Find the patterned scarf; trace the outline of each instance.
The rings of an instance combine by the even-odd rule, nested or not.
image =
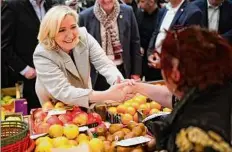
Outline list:
[[[114,7],[112,12],[108,15],[106,14],[100,6],[98,2],[96,0],[94,7],[94,13],[96,17],[99,21],[102,26],[104,27],[105,31],[101,31],[101,33],[105,33],[102,40],[102,47],[106,52],[107,55],[114,55],[115,59],[120,59],[122,55],[121,55],[123,50],[119,39],[119,36],[116,29],[115,23],[118,17],[120,10],[120,5],[117,0],[116,0],[114,4]]]

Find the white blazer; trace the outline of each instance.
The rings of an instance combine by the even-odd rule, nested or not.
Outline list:
[[[121,79],[124,79],[122,75],[111,60],[109,60],[104,51],[100,46],[96,40],[88,33],[84,27],[80,27],[79,30],[80,41],[74,49],[73,53],[75,64],[67,53],[61,50],[53,51],[46,50],[41,44],[38,44],[33,55],[33,60],[35,67],[37,75],[35,88],[36,92],[41,104],[52,99],[58,100],[70,105],[76,105],[88,108],[89,106],[89,95],[92,90],[90,74],[90,63],[92,63],[99,72],[101,74],[106,78],[107,82],[111,85],[117,80],[117,76],[121,77]]]

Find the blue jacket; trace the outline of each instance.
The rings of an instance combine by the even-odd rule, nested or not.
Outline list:
[[[119,35],[120,41],[122,45],[123,51],[122,55],[123,57],[124,67],[127,79],[128,78],[129,78],[131,74],[137,74],[141,75],[142,67],[142,57],[140,53],[140,41],[139,32],[135,16],[131,7],[127,5],[123,4],[120,4],[120,12],[117,21],[119,29]],[[93,7],[91,7],[79,13],[79,23],[80,27],[85,26],[87,30],[99,43],[101,45],[100,24],[99,20],[95,17],[93,10]],[[92,74],[91,75],[92,77],[96,77],[96,75]],[[92,78],[93,82],[96,79]]]
[[[219,25],[218,30],[219,34],[220,34],[231,43],[232,43],[232,2],[227,0],[225,0],[220,7]],[[207,28],[208,28],[208,5],[207,0],[197,0],[193,2],[191,2],[200,8],[202,12],[202,18],[203,26]]]
[[[198,7],[190,3],[185,0],[178,10],[171,24],[170,29],[171,29],[176,26],[181,26],[181,27],[185,26],[196,25],[202,25],[202,13]],[[154,51],[156,39],[158,35],[160,27],[166,14],[168,10],[165,6],[164,8],[161,9],[158,15],[157,26],[156,24],[155,30],[149,44],[147,56],[151,55]]]

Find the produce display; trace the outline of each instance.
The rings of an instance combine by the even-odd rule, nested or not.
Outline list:
[[[8,96],[1,96],[1,111],[4,111],[6,113],[10,112],[14,112],[15,108],[14,110],[15,106],[14,108],[15,104],[14,106],[15,98],[14,97]]]
[[[60,101],[56,102],[48,101],[43,104],[41,108],[32,109],[29,116],[24,116],[23,111],[18,113],[17,112],[15,107],[20,107],[18,103],[23,103],[27,101],[24,99],[15,99],[14,97],[7,95],[1,97],[1,121],[27,122],[30,129],[30,140],[22,141],[29,146],[24,148],[32,149],[25,152],[35,151],[36,152],[50,152],[54,150],[62,151],[83,146],[87,146],[89,150],[88,152],[155,152],[155,140],[152,134],[151,122],[155,119],[151,119],[152,121],[146,121],[147,118],[153,117],[155,113],[159,115],[165,112],[171,112],[171,109],[162,106],[157,102],[152,100],[147,97],[137,93],[133,98],[122,103],[110,104],[105,104],[99,107],[95,106],[94,111],[90,112],[77,106],[73,106],[67,105]],[[23,101],[21,102],[16,102],[17,100]],[[23,109],[17,109],[22,111]]]
[[[36,145],[35,152],[39,152],[44,151],[49,152],[53,148],[59,148],[64,149],[71,148],[78,145],[85,144],[89,147],[92,152],[127,152],[134,151],[139,149],[141,152],[146,151],[150,151],[154,150],[154,146],[155,142],[151,136],[146,135],[146,127],[141,123],[130,122],[127,126],[120,124],[111,124],[108,129],[104,123],[103,123],[98,126],[90,133],[80,133],[78,126],[72,124],[68,124],[64,126],[57,124],[52,125],[49,127],[49,131],[47,136],[38,138],[36,141]],[[135,137],[139,136],[146,136],[150,138],[150,142],[143,146],[139,145],[129,146],[131,147],[116,146],[117,142],[121,140]]]
[[[153,101],[142,95],[138,94],[131,99],[124,102],[124,103],[117,106],[108,107],[108,113],[112,115],[120,115],[120,119],[121,123],[126,125],[127,124],[131,121],[139,122],[139,114],[141,114],[143,118],[156,113],[165,112],[171,112],[171,109],[164,107],[163,107],[158,103],[155,101]]]
[[[87,113],[83,111],[78,107],[76,106],[68,107],[64,104],[61,102],[57,102],[54,106],[51,102],[47,102],[42,106],[43,107],[38,109],[32,110],[31,115],[32,123],[33,127],[33,134],[37,134],[44,133],[48,132],[48,128],[52,125],[54,124],[58,124],[62,126],[66,124],[74,124],[78,126],[89,125],[94,124],[99,125],[102,121],[101,117],[99,114],[95,113]]]

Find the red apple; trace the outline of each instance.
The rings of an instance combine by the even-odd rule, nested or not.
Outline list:
[[[88,120],[87,124],[92,124],[96,122],[96,120],[92,114],[93,113],[89,113],[88,116]]]
[[[72,121],[72,116],[71,115],[66,113],[67,114],[62,114],[58,116],[59,120],[62,121],[63,124],[65,124],[70,121]]]
[[[44,120],[44,119],[47,115],[48,114],[42,111],[44,110],[40,109],[38,109],[34,111],[33,114],[34,119],[37,119]]]
[[[102,119],[100,115],[99,114],[94,112],[93,114],[92,112],[93,117],[95,118],[95,122],[99,123],[98,124],[102,123]]]
[[[51,125],[56,124],[64,125],[63,124],[61,120],[59,120],[59,118],[57,116],[53,115],[51,116],[47,116],[44,120],[45,122]]]
[[[86,125],[88,121],[88,117],[87,113],[83,112],[82,112],[78,114],[73,118],[73,123],[79,125]]]
[[[43,123],[40,123],[35,126],[35,130],[37,134],[43,133],[47,133],[50,126],[51,125],[45,122],[41,122]]]
[[[75,106],[73,106],[73,110],[71,110],[77,112],[81,112],[83,111],[79,108],[81,107]]]

